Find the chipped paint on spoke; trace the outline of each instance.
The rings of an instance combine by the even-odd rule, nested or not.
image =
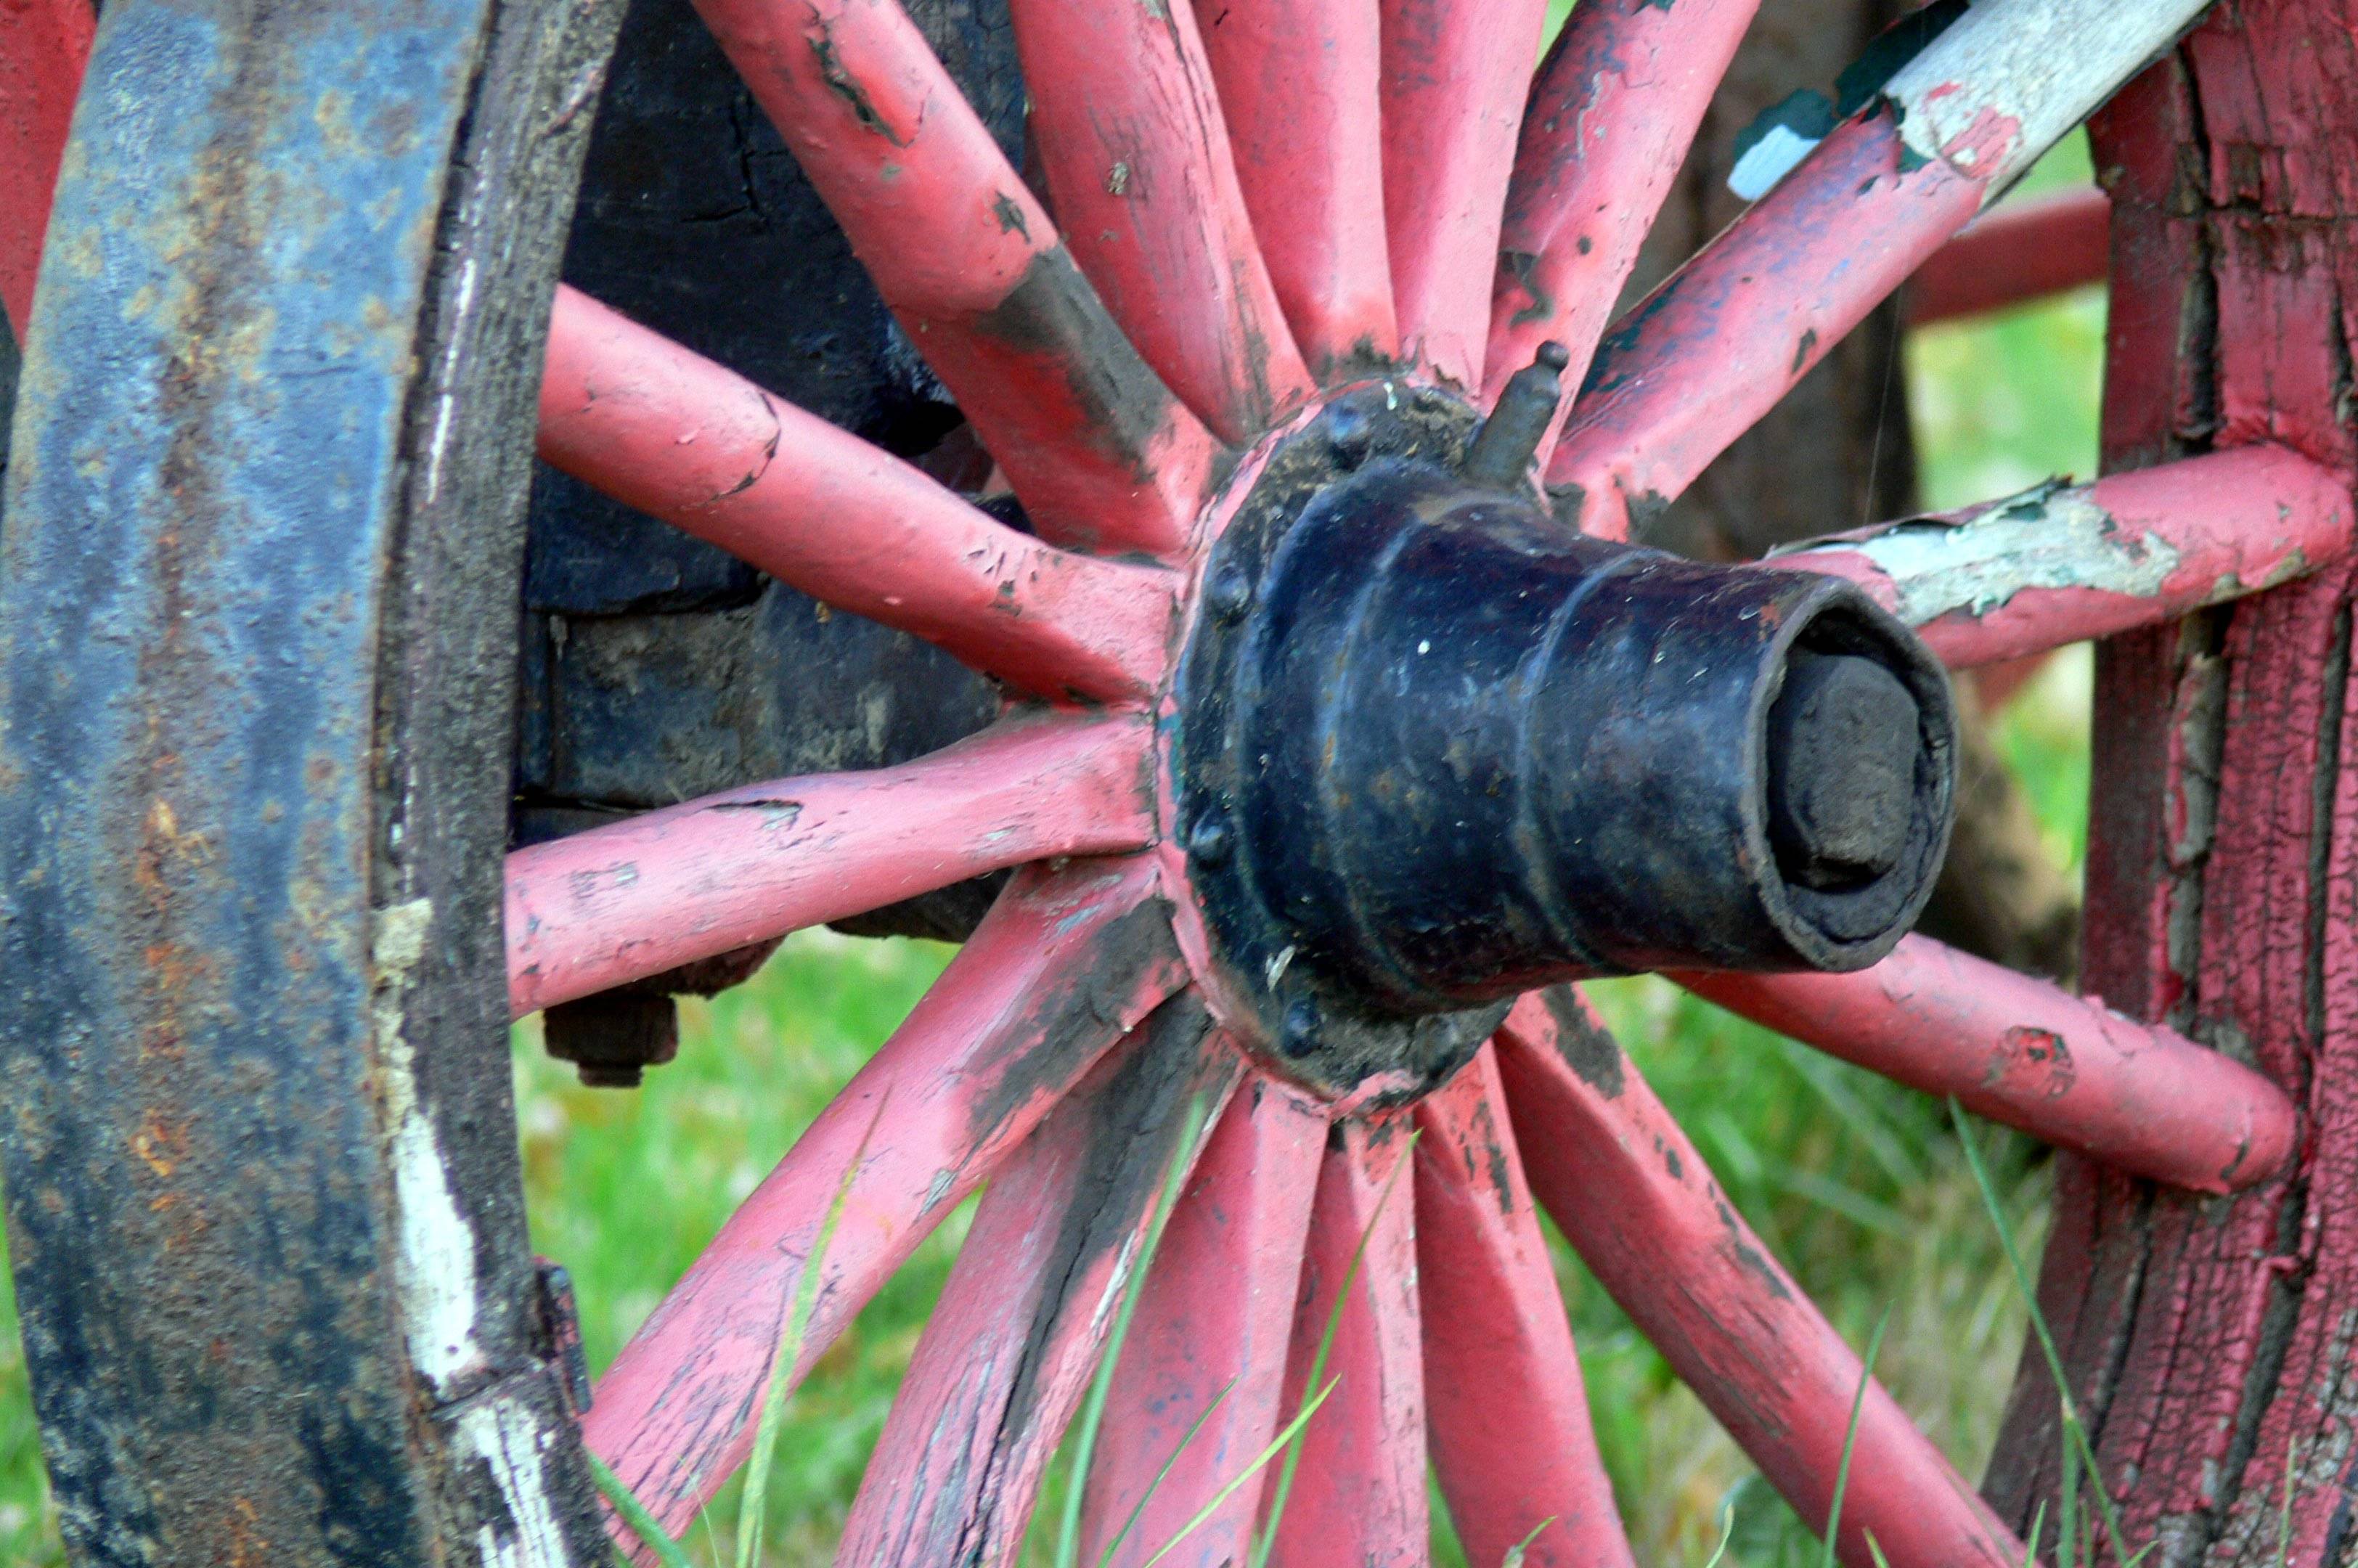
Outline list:
[[[2067,489],[2050,481],[1959,519],[1924,518],[1894,523],[1860,542],[1815,547],[1855,550],[1871,559],[1897,585],[1901,619],[1919,626],[1954,611],[1979,616],[2028,589],[2080,588],[2144,598],[2157,594],[2180,564],[2180,553],[2158,535],[2125,531],[2082,489]]]

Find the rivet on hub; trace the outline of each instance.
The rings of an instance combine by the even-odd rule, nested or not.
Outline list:
[[[1198,861],[1208,866],[1217,866],[1226,862],[1234,842],[1226,816],[1216,809],[1206,811],[1196,819],[1187,839],[1187,851]]]
[[[1206,602],[1214,615],[1223,622],[1232,623],[1239,620],[1250,607],[1254,589],[1251,575],[1241,564],[1232,561],[1222,563],[1214,568],[1205,587]]]

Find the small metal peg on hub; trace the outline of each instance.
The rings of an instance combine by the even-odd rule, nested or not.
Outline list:
[[[1464,480],[1487,489],[1513,492],[1523,489],[1540,444],[1554,417],[1561,396],[1560,378],[1570,360],[1565,345],[1551,341],[1541,344],[1532,363],[1514,374],[1502,391],[1492,412],[1477,432],[1462,470]]]

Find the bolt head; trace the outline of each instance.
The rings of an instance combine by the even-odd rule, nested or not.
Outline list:
[[[1318,1044],[1322,1022],[1318,1008],[1307,998],[1297,998],[1287,1006],[1282,1018],[1278,1043],[1279,1050],[1290,1059],[1298,1059],[1310,1054]]]
[[[1370,453],[1374,434],[1373,422],[1367,411],[1347,404],[1337,404],[1328,409],[1324,417],[1325,433],[1334,459],[1343,468],[1357,468]]]
[[[1233,623],[1241,618],[1250,607],[1254,595],[1254,583],[1247,571],[1239,563],[1228,562],[1217,567],[1205,586],[1206,601],[1214,615],[1224,622]]]
[[[1206,865],[1219,865],[1228,860],[1232,849],[1232,833],[1225,816],[1216,809],[1206,811],[1195,823],[1188,836],[1187,848],[1190,855]]]

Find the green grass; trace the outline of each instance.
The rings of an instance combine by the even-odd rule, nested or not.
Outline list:
[[[1649,979],[1595,986],[1599,1004],[1748,1218],[1855,1346],[1893,1309],[1877,1367],[1898,1400],[1970,1475],[1985,1459],[2025,1335],[2024,1306],[1943,1107],[1781,1040]],[[573,1271],[592,1367],[601,1368],[737,1204],[940,971],[949,950],[913,942],[860,942],[817,931],[793,938],[751,986],[685,1010],[682,1055],[635,1095],[586,1090],[541,1054],[530,1022],[515,1031],[514,1055],[525,1172],[537,1247]],[[1818,1546],[1574,1259],[1559,1247],[1559,1269],[1604,1451],[1640,1562],[1704,1564],[1718,1544],[1747,1568],[1814,1564]],[[1916,335],[1907,367],[1929,505],[1948,506],[2093,466],[2103,302],[2093,295]],[[763,1560],[772,1564],[824,1564],[902,1373],[968,1226],[964,1209],[944,1225],[823,1358],[784,1413],[766,1510]],[[2000,735],[2059,853],[2076,862],[2084,835],[2088,663],[2083,652],[2054,663],[2008,714]],[[0,1275],[0,1563],[59,1563],[10,1301]],[[1982,1133],[1996,1196],[2033,1258],[2045,1223],[2045,1169],[2019,1140]],[[699,1564],[734,1559],[734,1484],[685,1542]],[[1065,1486],[1064,1462],[1052,1465],[1026,1560],[1049,1563]],[[2039,184],[2086,177],[2077,140],[2039,170]],[[1463,1563],[1436,1502],[1435,1563]]]

